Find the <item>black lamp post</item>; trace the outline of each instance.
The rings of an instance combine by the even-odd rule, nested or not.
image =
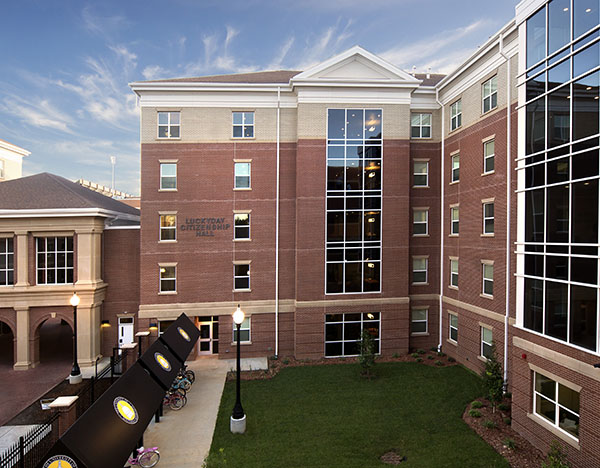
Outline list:
[[[80,303],[80,299],[78,295],[74,292],[70,299],[70,303],[73,307],[73,364],[69,379],[70,384],[76,384],[82,382],[82,377],[80,369],[77,360],[77,307]]]
[[[245,315],[239,304],[233,315],[233,319],[237,330],[237,355],[236,359],[237,369],[236,396],[236,402],[232,414],[230,422],[230,429],[232,433],[244,433],[246,426],[246,417],[241,403],[240,392],[240,329],[245,317]]]

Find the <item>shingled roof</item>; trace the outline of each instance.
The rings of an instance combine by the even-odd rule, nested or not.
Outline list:
[[[444,74],[437,74],[429,73],[431,74],[419,73],[415,73],[414,77],[422,81],[422,86],[434,86],[442,80],[446,75]]]
[[[0,210],[33,210],[56,209],[102,209],[139,217],[140,211],[119,201],[83,187],[62,177],[45,172],[31,176],[0,182]]]
[[[291,78],[300,73],[300,71],[284,70],[278,70],[276,71],[269,71],[249,73],[217,75],[197,77],[181,78],[167,79],[144,81],[144,83],[163,83],[171,82],[192,83],[196,82],[201,83],[246,83],[250,84],[259,83],[263,83],[267,84],[274,83],[288,84]]]

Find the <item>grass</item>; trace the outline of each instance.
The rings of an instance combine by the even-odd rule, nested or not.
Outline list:
[[[226,383],[210,453],[217,459],[225,459],[228,467],[280,468],[341,467],[369,468],[386,466],[378,458],[392,448],[408,458],[405,467],[508,467],[508,463],[472,431],[461,419],[465,407],[482,393],[481,380],[459,366],[437,368],[411,363],[378,363],[376,367],[376,379],[369,381],[359,376],[359,366],[352,365],[309,366],[283,369],[273,380],[243,381],[241,385],[242,402],[247,416],[247,429],[244,435],[232,435],[229,430],[229,420],[235,400],[235,382]]]

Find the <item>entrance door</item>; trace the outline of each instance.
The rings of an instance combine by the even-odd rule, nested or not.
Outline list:
[[[208,322],[199,322],[198,327],[199,327],[200,335],[198,342],[198,355],[208,355],[213,354],[212,345],[213,325],[212,321]]]
[[[119,336],[118,334],[119,342],[119,348],[126,344],[134,343],[134,321],[133,317],[118,317]]]

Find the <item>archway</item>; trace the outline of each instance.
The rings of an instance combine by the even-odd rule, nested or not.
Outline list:
[[[41,365],[50,364],[55,364],[60,365],[72,362],[73,333],[70,324],[64,320],[58,318],[49,318],[42,323],[39,327],[37,333],[39,337],[39,361]]]
[[[14,361],[14,335],[12,330],[8,324],[0,320],[0,367],[12,368]]]

